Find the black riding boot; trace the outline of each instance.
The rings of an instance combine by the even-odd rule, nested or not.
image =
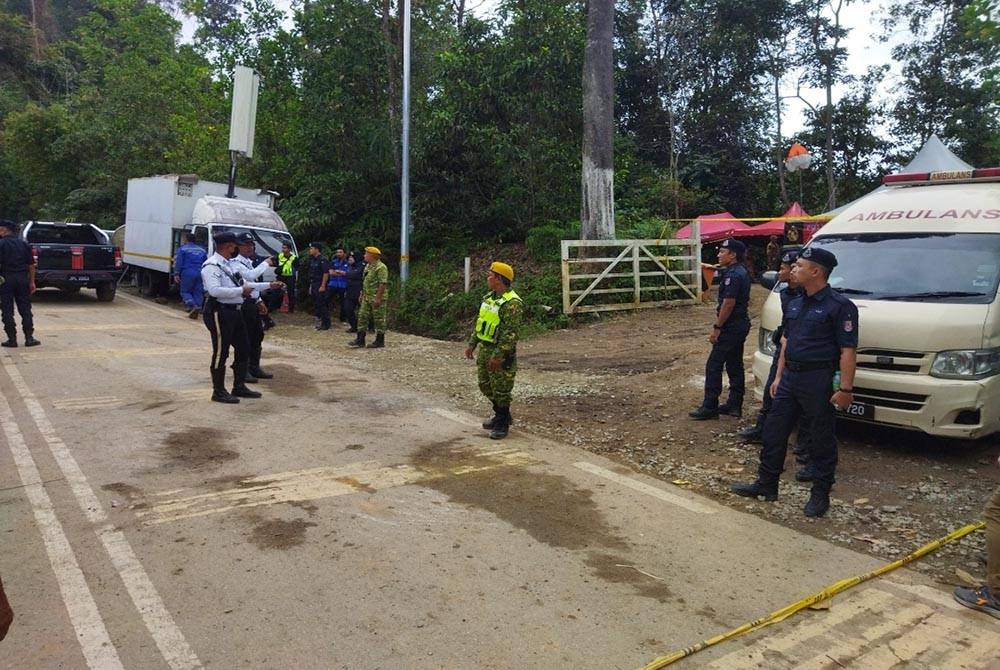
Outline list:
[[[239,403],[239,398],[232,396],[225,387],[225,368],[212,371],[213,391],[211,399],[212,401],[230,404],[234,404]]]

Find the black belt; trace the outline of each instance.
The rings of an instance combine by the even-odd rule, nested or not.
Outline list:
[[[799,372],[804,372],[824,369],[833,370],[836,366],[836,364],[828,361],[814,362],[801,362],[786,360],[785,363],[785,368],[792,371]]]
[[[242,303],[238,304],[230,304],[218,302],[215,302],[213,306],[215,308],[234,310],[240,309],[242,307]]]

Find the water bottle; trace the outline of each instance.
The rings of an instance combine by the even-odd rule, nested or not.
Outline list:
[[[840,370],[836,370],[833,376],[832,383],[832,389],[835,393],[840,390],[841,382],[841,374]]]

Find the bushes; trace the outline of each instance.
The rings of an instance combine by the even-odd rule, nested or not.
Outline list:
[[[530,230],[525,241],[525,245],[530,254],[538,261],[561,261],[561,241],[568,239],[580,239],[580,221],[563,222],[550,221]]]

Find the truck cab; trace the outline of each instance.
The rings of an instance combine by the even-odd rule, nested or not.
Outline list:
[[[190,230],[194,234],[195,242],[207,249],[209,254],[214,253],[213,237],[220,232],[227,231],[237,234],[248,233],[253,236],[258,256],[278,256],[284,243],[295,249],[294,240],[277,214],[267,206],[260,203],[243,201],[217,196],[205,196],[198,201],[194,208]],[[274,268],[269,268],[259,281],[271,281],[275,279]]]
[[[854,400],[844,418],[888,425],[951,438],[974,439],[1000,431],[1000,181],[1000,168],[893,175],[885,178],[885,188],[855,202],[814,235],[808,246],[825,248],[835,254],[839,263],[830,276],[830,286],[855,302],[859,312],[859,342]],[[769,337],[781,320],[780,299],[772,293],[764,305],[753,369],[759,387],[766,378],[775,351]]]

